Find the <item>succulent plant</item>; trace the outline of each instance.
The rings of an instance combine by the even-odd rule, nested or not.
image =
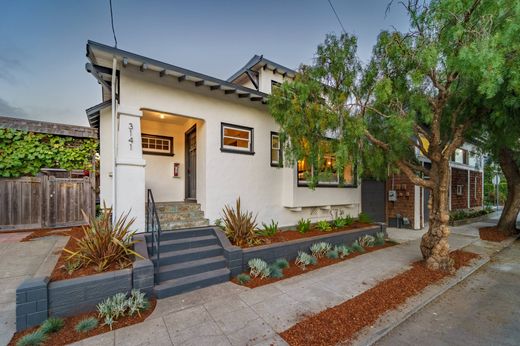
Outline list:
[[[85,333],[97,327],[98,325],[98,321],[97,319],[93,317],[89,317],[82,320],[78,322],[74,328],[76,332],[81,333]]]
[[[320,258],[326,255],[326,253],[332,249],[332,245],[329,243],[324,242],[320,242],[312,245],[311,244],[310,250],[313,256],[317,257],[315,258]]]
[[[317,263],[317,258],[305,252],[299,251],[297,257],[295,261],[295,264],[303,270],[305,270],[307,265],[313,265]]]
[[[268,265],[264,260],[258,258],[254,258],[248,261],[248,265],[250,268],[250,275],[253,277],[267,278],[270,274],[270,269]]]

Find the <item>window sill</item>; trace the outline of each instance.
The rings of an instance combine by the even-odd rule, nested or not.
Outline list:
[[[247,151],[233,150],[231,149],[221,148],[220,151],[226,153],[242,154],[245,155],[254,155],[255,153],[256,152]]]

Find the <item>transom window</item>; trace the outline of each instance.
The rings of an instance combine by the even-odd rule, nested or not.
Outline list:
[[[279,134],[275,132],[271,132],[271,166],[278,167],[282,166],[282,154],[281,147],[280,138]]]
[[[142,142],[142,148],[144,154],[149,154],[164,155],[173,156],[173,137],[162,136],[146,134],[142,134],[141,138]]]
[[[221,123],[221,151],[226,152],[232,152],[248,154],[254,154],[253,149],[253,129],[248,127],[223,123]]]

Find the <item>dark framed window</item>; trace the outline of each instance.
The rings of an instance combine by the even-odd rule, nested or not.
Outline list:
[[[323,162],[317,174],[319,174],[319,180],[316,187],[357,187],[356,169],[352,163],[345,166],[342,174],[337,171],[335,154],[324,155]],[[304,160],[299,160],[297,163],[297,185],[300,187],[306,187],[309,183],[308,178],[315,173],[312,167]],[[343,183],[340,186],[340,177]]]
[[[168,156],[174,156],[174,138],[172,137],[156,135],[141,133],[142,148],[143,154],[161,155]]]
[[[279,133],[275,132],[271,132],[270,139],[270,144],[271,148],[270,153],[270,163],[272,167],[282,167],[283,165],[282,154],[281,143]]]
[[[281,83],[273,80],[271,80],[271,90],[272,90],[281,86]]]
[[[221,123],[221,151],[226,152],[243,154],[254,155],[254,130],[253,128],[237,125],[226,123]]]

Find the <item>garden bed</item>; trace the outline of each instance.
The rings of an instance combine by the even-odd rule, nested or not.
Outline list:
[[[85,333],[76,332],[74,328],[79,321],[91,317],[97,318],[98,316],[97,312],[89,312],[78,315],[64,318],[64,326],[57,332],[49,334],[45,341],[45,342],[40,345],[46,346],[57,345],[65,345],[90,337],[108,332],[110,331],[110,327],[101,323],[95,328]],[[132,316],[126,316],[122,317],[115,322],[112,329],[113,330],[139,323],[143,321],[154,311],[156,304],[156,298],[149,299],[150,306],[146,311],[142,311],[140,315],[136,314]],[[22,332],[16,332],[8,345],[11,346],[15,346],[18,340],[24,336],[37,330],[39,327],[33,327]]]
[[[365,252],[353,252],[343,258],[334,259],[325,257],[319,259],[317,263],[314,265],[307,266],[305,270],[304,270],[297,266],[294,260],[289,262],[289,267],[283,270],[283,278],[274,278],[270,277],[266,278],[254,277],[248,282],[243,284],[239,283],[237,276],[231,280],[236,284],[242,285],[250,288],[253,288],[269,284],[298,275],[304,274],[311,271],[347,260],[356,257],[365,253],[368,253],[396,245],[396,243],[388,241],[383,245],[369,247],[365,248]]]
[[[392,278],[382,281],[375,286],[361,294],[343,303],[303,320],[280,334],[283,339],[291,345],[332,345],[351,342],[363,328],[371,326],[386,312],[397,308],[409,298],[418,294],[428,286],[448,276],[447,272],[429,270],[423,261],[413,263],[412,268]],[[456,269],[466,266],[473,260],[480,256],[473,253],[458,250],[449,254],[454,260]]]
[[[492,226],[490,227],[484,227],[479,229],[479,233],[480,239],[488,241],[496,242],[500,242],[505,240],[509,238],[509,236],[499,231],[496,226]]]

